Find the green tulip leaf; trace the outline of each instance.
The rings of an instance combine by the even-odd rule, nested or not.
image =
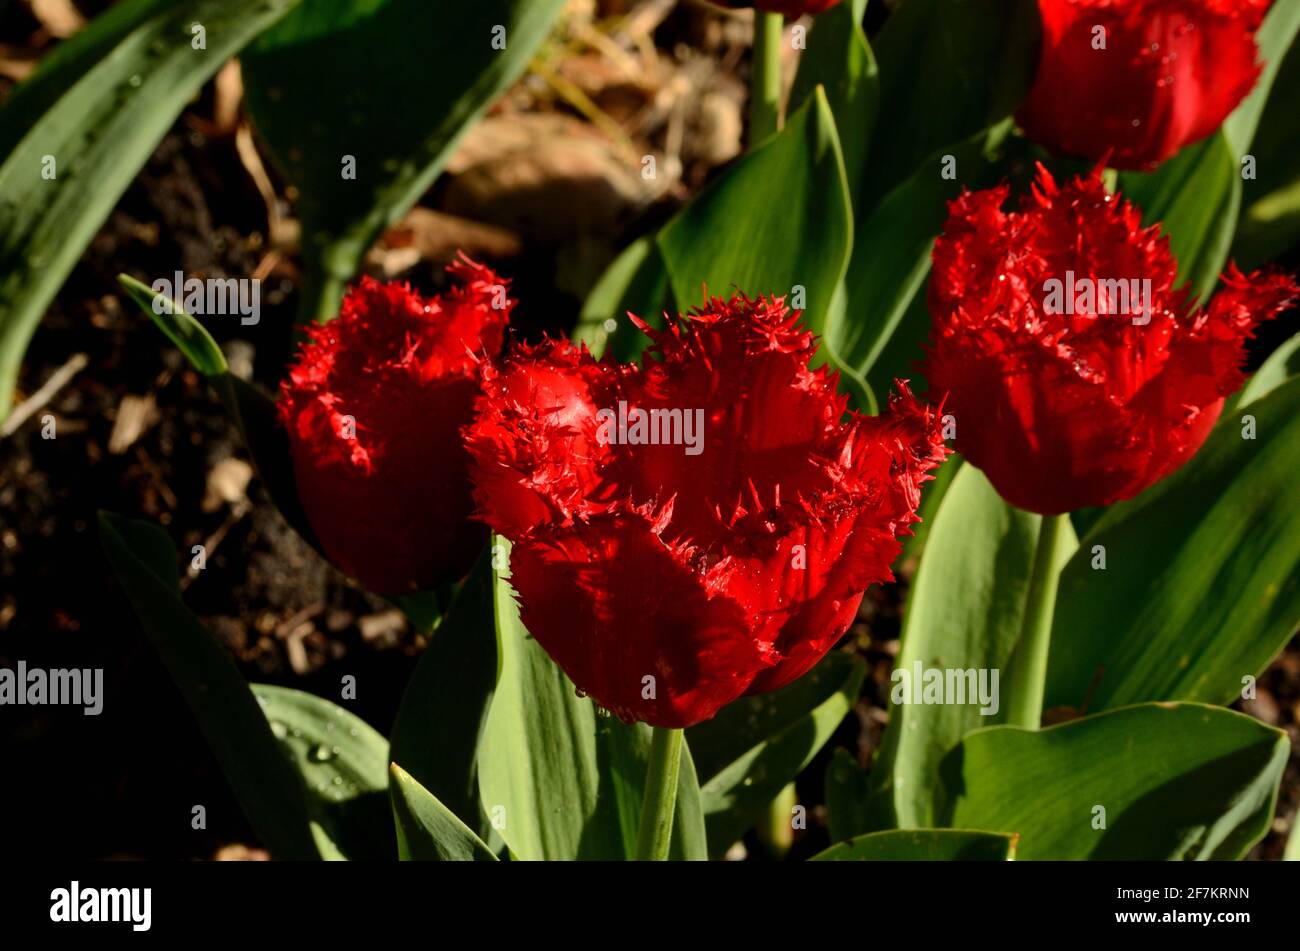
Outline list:
[[[264,684],[250,686],[282,750],[298,771],[305,789],[307,813],[323,855],[329,858],[390,858],[392,853],[388,838],[392,825],[387,798],[387,740],[358,716],[327,700],[299,690]]]
[[[234,53],[295,6],[299,0],[125,0],[104,13],[45,57],[38,71],[17,89],[0,110],[0,266],[0,420],[8,415],[24,351],[40,320],[74,266],[119,199],[199,87]],[[205,45],[196,48],[195,23],[205,27]]]
[[[1093,711],[1147,701],[1186,700],[1230,704],[1282,649],[1300,626],[1300,493],[1296,493],[1296,474],[1300,469],[1300,379],[1292,379],[1220,423],[1191,462],[1134,499],[1110,507],[1085,538],[1060,578],[1046,685],[1046,704]]]
[[[723,708],[714,718],[689,728],[686,733],[702,780],[701,797],[712,855],[719,856],[755,824],[782,789],[799,775],[831,736],[857,700],[866,669],[861,659],[845,653],[833,652],[801,678],[774,692],[744,697]]]
[[[1259,77],[1250,93],[1224,122],[1223,130],[1236,156],[1247,154],[1257,136],[1261,121],[1270,102],[1275,83],[1300,30],[1300,3],[1273,3],[1254,36],[1261,68]],[[1294,95],[1294,88],[1278,87],[1287,93]],[[1294,128],[1294,113],[1289,124]]]
[[[355,275],[369,246],[431,186],[467,129],[522,73],[562,9],[563,0],[477,0],[473,3],[440,4],[422,0],[313,0],[261,36],[243,57],[246,101],[257,128],[289,182],[300,192],[297,210],[303,225],[308,283],[303,292],[304,319],[326,320],[336,315],[342,286]]]
[[[491,556],[486,551],[457,593],[446,618],[432,634],[404,692],[391,736],[391,759],[478,836],[487,837],[489,826],[480,809],[478,791],[478,748],[496,683],[497,660]]]
[[[390,789],[397,836],[399,859],[406,861],[496,861],[496,857],[484,842],[431,793],[396,764],[392,764]]]
[[[1179,266],[1180,283],[1186,283],[1198,299],[1203,300],[1210,295],[1226,262],[1241,202],[1242,184],[1237,162],[1224,132],[1220,131],[1201,142],[1184,149],[1153,173],[1124,172],[1120,176],[1119,192],[1143,211],[1143,225],[1161,224],[1163,232],[1169,237],[1171,250]]]
[[[285,756],[260,705],[228,655],[183,603],[178,589],[177,553],[166,533],[151,524],[101,512],[98,524],[108,560],[131,601],[147,636],[189,706],[216,759],[257,835],[277,859],[308,859],[320,856],[309,822],[304,786],[293,766]]]
[[[1293,4],[1275,4],[1265,19],[1264,27],[1256,35],[1265,69],[1277,69],[1254,139],[1244,151],[1254,162],[1243,162],[1243,211],[1233,243],[1232,256],[1242,269],[1248,271],[1280,256],[1300,240],[1300,126],[1293,118],[1300,113],[1300,43],[1292,43],[1284,58],[1277,46],[1284,31],[1267,31],[1270,21],[1283,16],[1300,17],[1300,8]],[[1246,115],[1244,107],[1237,111]]]
[[[515,595],[505,571],[497,571],[494,598],[498,663],[497,683],[478,748],[479,788],[483,811],[512,854],[521,859],[624,859],[632,853],[649,751],[649,729],[643,725],[631,726],[598,714],[592,701],[578,696],[572,682],[521,625]],[[688,752],[684,748],[671,848],[673,858],[701,858],[705,852],[696,775]],[[508,552],[508,543],[498,537],[492,542]]]
[[[195,369],[207,378],[218,377],[230,371],[223,353],[206,329],[192,316],[185,312],[179,303],[155,291],[129,275],[121,274],[117,279],[131,297],[182,353]]]
[[[649,338],[632,324],[627,315],[632,313],[650,326],[662,326],[662,314],[673,309],[667,271],[653,236],[643,236],[633,242],[611,263],[587,297],[573,335],[575,340],[586,344],[596,357],[604,355],[621,362],[634,361],[649,342]]]
[[[1041,29],[1036,0],[908,0],[894,11],[876,38],[874,47],[879,67],[881,107],[871,150],[859,217],[948,144],[964,140],[1010,116],[1022,102],[1036,73]],[[937,169],[931,172],[933,184],[940,185]]]
[[[838,131],[850,191],[854,198],[864,177],[867,154],[880,106],[880,85],[877,64],[861,25],[866,2],[841,3],[817,17],[807,40],[807,47],[801,55],[789,100],[792,108],[811,99],[819,85],[824,88]]]
[[[1260,399],[1300,373],[1300,333],[1286,341],[1273,352],[1245,384],[1233,406],[1235,408],[1243,407]],[[1226,419],[1230,410],[1225,405],[1224,413]]]
[[[1000,722],[1005,704],[1006,668],[1018,643],[1041,518],[1005,503],[977,467],[962,465],[942,499],[905,608],[901,648],[895,663],[891,694],[908,702],[891,704],[890,717],[880,753],[871,773],[874,794],[882,799],[884,823],[906,828],[934,826],[931,793],[940,761],[969,731]],[[923,703],[917,675],[938,669],[947,680],[950,671],[975,672],[956,681],[964,691],[977,687],[960,702]],[[1064,565],[1077,545],[1068,526],[1061,534],[1055,564]],[[987,671],[990,704],[983,705],[979,697],[979,675]],[[911,692],[904,699],[904,679]]]
[[[1017,835],[950,829],[928,830],[890,830],[867,834],[836,844],[812,857],[809,861],[1008,861],[1015,858]]]
[[[669,274],[671,291],[678,307],[704,305],[705,295],[726,297],[737,290],[750,296],[769,295],[785,296],[788,306],[802,310],[804,323],[822,337],[821,358],[838,370],[860,409],[874,404],[859,375],[841,360],[835,349],[844,304],[834,302],[847,266],[852,240],[852,224],[848,190],[834,119],[824,91],[818,88],[803,106],[791,116],[783,130],[768,139],[734,165],[663,228],[656,240]]]
[[[1288,861],[1300,861],[1300,822],[1296,822],[1296,817],[1293,817],[1291,830],[1284,851],[1283,860]]]
[[[943,760],[936,812],[943,825],[1019,834],[1018,859],[1095,860],[1239,859],[1267,830],[1291,744],[1284,733],[1242,715],[1215,706],[1161,703],[1126,707],[1035,732],[1001,725],[972,732]]]
[[[872,828],[874,816],[870,810],[868,776],[846,749],[838,748],[833,751],[825,773],[824,782],[828,833],[833,843],[839,843],[860,835]]]
[[[886,393],[896,378],[911,379],[917,375],[913,363],[924,355],[919,345],[929,336],[930,320],[924,305],[923,289],[930,271],[932,247],[947,218],[949,204],[964,188],[977,189],[994,185],[1000,173],[997,154],[1012,125],[1006,121],[927,156],[912,174],[888,194],[871,212],[857,219],[853,252],[845,282],[849,315],[838,329],[837,348],[848,364],[866,376],[874,392]],[[881,361],[890,341],[899,334],[916,343],[902,363]],[[911,325],[900,330],[901,323],[914,312]],[[909,310],[919,297],[922,305],[913,312]]]

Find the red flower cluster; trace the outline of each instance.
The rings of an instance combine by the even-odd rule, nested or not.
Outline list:
[[[1185,290],[1173,288],[1178,267],[1158,227],[1141,229],[1139,210],[1106,191],[1098,172],[1060,187],[1041,166],[1037,186],[1018,211],[1004,211],[1008,187],[964,194],[952,202],[945,232],[935,245],[929,302],[934,323],[926,377],[956,418],[956,446],[1012,503],[1036,513],[1058,513],[1130,498],[1182,465],[1201,446],[1221,411],[1223,398],[1243,384],[1244,343],[1259,323],[1285,308],[1299,291],[1291,276],[1260,272],[1244,275],[1231,266],[1220,292],[1198,312]]]
[[[464,576],[487,538],[483,527],[470,519],[473,505],[467,472],[468,459],[460,434],[479,393],[480,364],[499,355],[512,303],[505,295],[506,284],[490,270],[463,257],[447,270],[462,285],[446,295],[426,300],[403,284],[381,284],[366,277],[346,295],[339,318],[312,330],[281,389],[279,411],[289,433],[298,490],[311,526],[330,559],[375,592],[400,595]]]
[[[1269,0],[1038,0],[1043,26],[1042,50],[1035,83],[1016,117],[1029,136],[1057,153],[1099,159],[1109,154],[1109,163],[1120,168],[1149,168],[1215,131],[1254,86],[1259,73],[1254,35],[1269,7]]]
[[[677,728],[705,720],[739,695],[776,689],[809,670],[849,627],[867,585],[891,578],[890,567],[915,516],[922,482],[945,455],[935,415],[904,388],[880,418],[847,413],[833,374],[807,368],[817,344],[778,299],[718,299],[667,332],[649,332],[655,341],[641,366],[598,362],[585,350],[563,341],[520,349],[486,380],[475,421],[467,430],[479,515],[512,543],[511,570],[525,625],[582,691],[621,717]]]

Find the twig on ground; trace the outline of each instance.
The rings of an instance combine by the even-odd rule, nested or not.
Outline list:
[[[77,353],[72,357],[58,370],[30,397],[17,406],[0,426],[0,438],[5,438],[13,434],[30,417],[42,408],[78,373],[88,365],[88,356],[84,353]]]

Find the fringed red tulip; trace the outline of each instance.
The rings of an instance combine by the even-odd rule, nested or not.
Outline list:
[[[490,270],[463,257],[447,270],[460,285],[447,294],[425,299],[404,284],[382,284],[366,277],[345,296],[339,318],[312,330],[281,389],[279,412],[289,434],[298,491],[311,526],[329,559],[373,591],[391,595],[427,589],[463,576],[486,541],[486,529],[470,518],[473,507],[466,452],[460,435],[480,390],[481,364],[500,355],[512,302],[506,295],[507,284]]]
[[[1140,210],[1107,191],[1098,172],[1061,186],[1041,167],[1036,188],[1015,211],[1006,211],[1007,186],[962,195],[951,204],[948,221],[934,251],[929,300],[933,324],[926,376],[956,420],[956,449],[984,472],[1007,501],[1032,512],[1055,514],[1130,498],[1178,468],[1198,450],[1220,413],[1224,397],[1241,387],[1245,343],[1257,325],[1287,306],[1298,290],[1290,275],[1262,272],[1243,275],[1231,265],[1220,291],[1202,310],[1195,307],[1187,291],[1173,287],[1178,267],[1158,226],[1142,229]]]
[[[670,728],[698,723],[746,692],[775,690],[809,670],[848,629],[867,585],[892,578],[890,568],[915,517],[922,483],[945,456],[936,415],[901,387],[888,412],[876,418],[847,413],[833,374],[808,367],[817,344],[779,300],[719,299],[663,333],[646,330],[655,340],[640,367],[597,361],[585,350],[561,341],[520,348],[486,381],[475,422],[467,430],[478,511],[487,524],[512,541],[511,570],[525,625],[581,690],[622,718]]]
[[[1254,35],[1269,7],[1269,0],[1038,0],[1044,32],[1036,80],[1016,117],[1030,138],[1059,154],[1107,160],[1117,168],[1148,169],[1216,130],[1253,87],[1260,72]]]

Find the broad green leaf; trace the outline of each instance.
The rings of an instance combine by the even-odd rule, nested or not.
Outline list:
[[[923,288],[930,270],[932,247],[946,220],[948,203],[957,197],[963,188],[977,189],[994,185],[999,174],[996,152],[1012,126],[1007,121],[931,154],[866,216],[857,219],[853,254],[845,281],[849,313],[837,329],[836,348],[848,364],[863,374],[873,370],[916,297],[924,298]],[[894,376],[869,375],[873,390],[883,395],[893,383]],[[916,313],[920,341],[929,335],[929,315],[923,306]],[[906,379],[916,375],[910,365],[894,375]],[[913,358],[918,359],[923,355],[918,345]],[[944,177],[949,168],[954,178]]]
[[[881,103],[863,182],[851,182],[855,199],[854,246],[846,280],[845,318],[840,326],[832,327],[833,347],[848,368],[865,378],[866,388],[883,399],[896,378],[915,380],[917,392],[925,388],[914,367],[931,326],[923,289],[930,266],[930,250],[946,218],[946,205],[962,188],[979,189],[995,184],[1001,168],[996,154],[1012,125],[1008,117],[1024,98],[1036,68],[1040,23],[1034,0],[909,0],[893,13],[876,39]]]
[[[1264,196],[1247,207],[1243,212],[1232,250],[1233,258],[1244,271],[1256,268],[1270,260],[1281,255],[1300,240],[1300,170],[1295,180]]]
[[[900,563],[919,558],[923,551],[943,499],[963,462],[959,454],[953,452],[933,474],[933,479],[923,484],[921,504],[917,511],[920,521],[912,526],[913,534],[905,538]]]
[[[1250,271],[1279,256],[1300,240],[1300,124],[1293,119],[1300,111],[1300,43],[1293,43],[1276,76],[1255,136],[1247,151],[1254,161],[1253,176],[1243,180],[1243,210],[1232,248],[1232,257],[1244,271]],[[1266,59],[1266,66],[1271,67],[1276,63],[1276,56]],[[1283,5],[1278,3],[1269,16],[1276,16]]]
[[[259,704],[229,657],[182,602],[178,589],[177,554],[168,536],[153,525],[102,512],[98,522],[106,555],[142,623],[143,629],[186,701],[253,828],[276,859],[311,859],[319,855],[309,824],[303,786],[298,775],[284,755]]]
[[[817,17],[807,41],[807,49],[801,54],[789,101],[792,108],[809,100],[818,86],[824,87],[834,118],[840,141],[850,193],[855,196],[863,179],[868,149],[880,106],[880,85],[876,61],[861,25],[864,3],[844,2]]]
[[[931,155],[948,145],[969,137],[1009,116],[1024,99],[1037,67],[1040,26],[1036,0],[907,0],[892,14],[876,38],[874,48],[879,65],[881,106],[867,169],[860,212],[873,207],[877,201],[909,176]]]
[[[1293,2],[1275,2],[1270,8],[1254,37],[1258,50],[1258,59],[1262,66],[1260,75],[1250,94],[1242,101],[1224,123],[1223,130],[1236,156],[1241,156],[1247,153],[1256,137],[1260,122],[1271,97],[1271,91],[1300,28],[1300,4]],[[1294,127],[1294,113],[1290,117]]]
[[[928,384],[919,367],[925,356],[924,348],[929,338],[932,323],[925,291],[919,287],[912,296],[903,316],[888,334],[879,352],[865,375],[873,391],[886,392],[896,379],[908,380],[912,392],[919,395],[926,392]],[[868,315],[866,319],[875,319]]]
[[[1260,399],[1293,377],[1300,375],[1300,333],[1286,341],[1272,353],[1246,383],[1233,406],[1243,407]],[[1225,419],[1229,410],[1225,405]]]
[[[312,0],[260,37],[243,58],[247,104],[260,134],[272,150],[285,176],[301,193],[297,208],[304,229],[308,282],[303,294],[305,320],[334,317],[343,283],[353,278],[369,245],[431,186],[466,130],[523,71],[562,8],[563,0],[476,0],[472,3],[439,4],[423,0]],[[347,158],[355,162],[355,177],[345,176]]]
[[[129,275],[121,274],[118,278],[120,284],[155,324],[177,347],[195,369],[206,377],[218,377],[230,371],[225,358],[219,347],[201,323],[183,310],[179,303],[155,292],[149,287]]]
[[[943,757],[969,731],[999,722],[1006,702],[1001,691],[1008,681],[1005,669],[1018,642],[1041,517],[1017,509],[1002,500],[982,472],[971,465],[962,465],[943,498],[905,608],[901,648],[895,664],[890,697],[901,696],[904,677],[911,688],[910,703],[891,703],[889,723],[871,777],[886,821],[903,829],[935,825],[931,809],[936,770]],[[916,674],[931,670],[976,672],[976,696],[966,695],[963,703],[922,703]],[[1063,566],[1077,544],[1069,529],[1061,534],[1056,563]],[[991,710],[986,713],[978,695],[978,675],[987,670]],[[959,684],[966,691],[971,681],[966,676]],[[990,678],[998,676],[997,690]]]
[[[701,795],[711,855],[721,855],[757,821],[766,807],[813,759],[857,700],[865,672],[863,661],[848,654],[837,652],[828,654],[813,670],[780,690],[739,699],[721,710],[716,717],[686,730],[702,782]]]
[[[1292,827],[1285,848],[1283,856],[1283,860],[1288,861],[1300,861],[1300,820],[1300,815],[1292,818]]]
[[[91,239],[183,108],[206,79],[245,44],[296,5],[299,0],[125,0],[62,44],[28,82],[19,87],[0,112],[0,299],[0,420],[8,415],[24,351],[41,318]],[[206,49],[194,49],[191,25],[201,22],[206,30]]]
[[[652,326],[661,326],[663,312],[673,308],[667,272],[653,236],[644,236],[634,241],[611,263],[587,297],[573,335],[575,340],[586,344],[596,357],[607,355],[621,362],[630,362],[638,357],[650,339],[627,319],[628,312]]]
[[[496,857],[483,841],[432,794],[396,764],[390,768],[392,809],[396,827],[399,858],[405,861],[496,861]]]
[[[496,636],[494,626],[493,575],[490,554],[485,553],[456,595],[448,615],[431,637],[404,692],[391,735],[391,759],[466,825],[487,838],[489,825],[479,808],[477,755],[497,677]]]
[[[627,824],[630,809],[639,813],[639,790],[644,788],[648,738],[610,717],[598,715],[592,701],[578,696],[572,683],[520,623],[516,598],[504,572],[496,573],[494,598],[498,663],[497,681],[478,751],[480,798],[484,811],[514,856],[523,859],[622,859],[628,856]],[[698,857],[703,850],[695,773],[685,752],[680,775],[672,847],[674,857]],[[493,544],[506,546],[504,539],[494,538]]]
[[[864,835],[836,844],[812,857],[809,861],[1009,861],[1015,857],[1018,836],[986,832],[948,829],[930,830],[889,830]]]
[[[1144,225],[1161,224],[1179,266],[1179,281],[1188,285],[1198,299],[1205,299],[1213,289],[1225,264],[1240,208],[1242,185],[1238,164],[1225,133],[1221,130],[1202,142],[1184,149],[1153,173],[1123,172],[1119,177],[1119,191],[1142,210]]]
[[[788,119],[785,128],[740,160],[669,223],[658,235],[658,245],[668,270],[672,292],[678,307],[702,305],[706,296],[728,296],[737,289],[752,297],[762,294],[784,295],[793,307],[802,301],[805,324],[823,337],[823,356],[838,369],[845,370],[833,347],[839,331],[832,321],[841,312],[831,305],[847,265],[852,239],[852,224],[847,185],[834,122],[824,91],[819,89]],[[851,372],[844,380],[852,389]]]
[[[1216,707],[1181,702],[1127,707],[1034,732],[1000,725],[971,733],[943,760],[937,813],[943,825],[1020,834],[1019,859],[1105,859],[1118,860],[1239,859],[1267,830],[1291,744],[1284,733],[1243,715]]]
[[[872,825],[867,775],[850,753],[844,749],[838,748],[833,751],[825,773],[824,784],[828,832],[832,843],[842,842],[869,831]]]
[[[1296,474],[1300,469],[1300,379],[1293,379],[1221,422],[1189,464],[1134,499],[1112,506],[1091,530],[1061,576],[1046,686],[1047,705],[1100,710],[1145,701],[1183,700],[1228,703],[1240,695],[1245,679],[1261,672],[1295,633],[1300,619],[1300,494],[1296,490]],[[1242,414],[1255,417],[1256,438],[1243,440]],[[1094,569],[1099,545],[1104,550],[1105,570]]]
[[[335,704],[307,692],[265,684],[254,684],[250,687],[271,727],[273,734],[301,777],[306,791],[307,813],[323,855],[330,858],[392,858],[391,846],[388,840],[392,826],[387,799],[387,740],[359,717]]]

